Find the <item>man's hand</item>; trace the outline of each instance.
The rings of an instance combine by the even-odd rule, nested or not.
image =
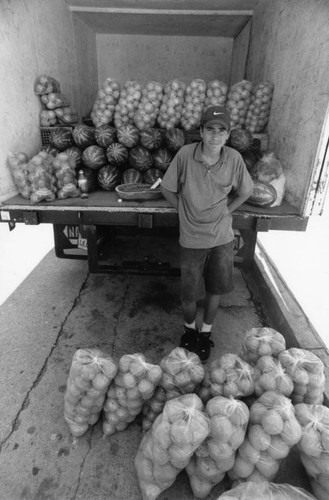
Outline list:
[[[244,191],[242,190],[238,196],[233,197],[231,201],[229,202],[228,207],[229,213],[231,213],[237,209],[240,206],[249,198],[253,191],[253,189],[250,190],[246,191]]]

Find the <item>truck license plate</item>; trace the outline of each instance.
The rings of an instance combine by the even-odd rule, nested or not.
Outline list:
[[[82,237],[79,234],[78,239],[78,245],[77,245],[79,249],[84,250],[88,251],[87,250],[87,239]]]

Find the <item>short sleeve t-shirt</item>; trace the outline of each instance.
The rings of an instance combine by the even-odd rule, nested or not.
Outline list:
[[[239,195],[242,189],[252,189],[253,183],[240,154],[235,150],[226,146],[222,148],[220,160],[216,165],[208,167],[203,161],[201,148],[202,142],[185,145],[179,150],[166,172],[162,180],[162,185],[167,190],[178,194],[178,211],[180,226],[180,244],[187,248],[209,248],[228,243],[234,239],[234,235],[232,227],[232,216],[227,208],[228,196],[232,189]]]

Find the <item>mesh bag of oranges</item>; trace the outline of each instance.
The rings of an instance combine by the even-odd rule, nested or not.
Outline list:
[[[196,394],[187,394],[166,402],[162,413],[155,420],[150,430],[146,432],[139,446],[135,459],[135,467],[143,500],[155,500],[162,492],[173,484],[179,472],[185,468],[189,462],[193,453],[207,437],[209,433],[209,419],[203,411],[203,403]]]
[[[231,353],[227,353],[212,361],[206,370],[205,376],[197,393],[205,404],[212,397],[222,395],[221,396],[238,398],[245,397],[252,395],[254,391],[254,367],[240,358],[237,354]]]
[[[106,399],[103,410],[104,410],[103,431],[105,435],[110,435],[118,431],[124,430],[136,417],[141,412],[144,402],[152,397],[157,386],[161,378],[162,372],[161,368],[157,365],[153,364],[147,362],[143,354],[135,353],[137,354],[126,354],[121,357],[118,364],[118,371],[112,383],[107,392]]]
[[[221,396],[217,396],[209,400],[206,406],[205,411],[209,418],[210,428],[210,434],[195,452],[186,468],[192,490],[196,498],[206,498],[215,485],[219,484],[224,478],[226,473],[234,464],[236,451],[244,440],[249,418],[249,410],[244,402],[231,398],[226,398]]]
[[[312,489],[317,499],[326,500],[329,498],[329,408],[323,405],[300,403],[295,406],[296,417],[302,428],[302,436],[297,446],[300,452],[300,457],[307,473],[311,480]]]
[[[250,413],[248,429],[245,439],[238,450],[233,468],[228,472],[229,476],[232,480],[244,481],[273,481],[279,469],[282,459],[288,455],[291,448],[298,443],[301,437],[301,428],[296,418],[294,408],[291,400],[281,394],[271,391],[267,391],[260,396],[250,407]]]
[[[256,363],[261,356],[272,356],[277,358],[280,352],[284,351],[286,348],[286,343],[282,334],[273,328],[267,327],[260,327],[258,328],[253,328],[247,331],[244,338],[240,354],[241,358],[250,363]]]
[[[111,356],[104,353],[98,349],[78,349],[73,356],[68,378],[66,391],[64,397],[64,417],[69,426],[71,434],[76,438],[84,434],[90,426],[94,425],[98,420],[102,410],[107,390],[110,384],[117,372],[117,367]]]
[[[161,413],[166,402],[181,395],[194,392],[204,378],[204,369],[199,357],[194,353],[190,352],[183,348],[177,347],[161,360],[160,365],[162,372],[162,376],[158,386],[152,398],[146,402],[143,408],[143,420],[142,422],[143,430],[148,430],[151,426],[157,416]]]

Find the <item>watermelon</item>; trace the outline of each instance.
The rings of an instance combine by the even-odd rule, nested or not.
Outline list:
[[[103,189],[107,191],[114,190],[116,186],[120,184],[122,172],[121,172],[120,168],[114,165],[108,164],[99,169],[97,177],[99,186]]]
[[[79,171],[81,171],[82,170],[85,177],[87,181],[86,188],[86,189],[88,193],[93,191],[97,189],[98,185],[97,178],[97,171],[85,166],[83,166],[76,170],[76,178],[78,179],[79,175]]]
[[[246,201],[247,203],[258,206],[263,207],[268,207],[272,205],[276,201],[277,195],[275,188],[269,183],[256,180],[253,180],[254,184],[254,188],[252,193],[250,197]]]
[[[152,155],[149,150],[141,146],[136,146],[129,151],[129,165],[134,168],[140,171],[145,171],[153,166],[153,159]]]
[[[59,128],[56,128],[50,132],[49,141],[50,146],[55,148],[59,151],[63,151],[69,147],[74,145],[74,142],[71,130],[68,128],[63,127],[63,128],[57,127]]]
[[[82,151],[79,147],[75,146],[73,146],[63,151],[73,160],[75,164],[75,168],[79,168],[81,166],[82,158]]]
[[[162,180],[163,175],[164,175],[162,171],[156,168],[151,168],[143,172],[143,182],[146,183],[151,184],[151,185],[155,183],[157,179],[161,178]]]
[[[149,129],[142,130],[140,133],[140,141],[142,146],[149,150],[154,150],[160,148],[163,139],[162,136],[160,129],[153,128],[149,128]]]
[[[127,148],[122,144],[118,142],[114,142],[108,146],[106,150],[106,154],[108,161],[111,165],[119,166],[121,167],[125,165],[127,163],[129,154]]]
[[[98,145],[102,147],[106,148],[111,144],[116,141],[116,130],[114,127],[107,125],[103,125],[99,127],[98,127],[95,132],[95,139]]]
[[[159,169],[164,172],[166,171],[170,164],[174,156],[174,153],[165,148],[161,148],[159,149],[153,153],[154,167]]]
[[[138,170],[134,168],[128,168],[123,174],[122,181],[124,184],[133,183],[139,183],[143,182],[143,178],[142,173]]]
[[[250,172],[251,170],[257,162],[259,158],[259,155],[257,155],[252,151],[246,151],[242,153],[241,154],[248,171]]]
[[[136,146],[139,140],[139,132],[137,128],[133,125],[128,123],[129,124],[124,124],[120,126],[117,130],[117,138],[118,142],[129,148]]]
[[[92,145],[96,144],[95,135],[95,129],[96,128],[85,125],[81,124],[83,125],[79,125],[74,128],[72,133],[75,144],[83,150]]]
[[[251,133],[244,129],[233,128],[230,133],[228,145],[240,152],[243,152],[249,149],[252,144],[253,138]]]
[[[43,146],[41,149],[41,151],[43,151],[49,154],[50,154],[55,157],[58,153],[59,151],[55,148],[48,145],[49,146]]]
[[[171,151],[176,152],[185,144],[185,137],[184,132],[180,129],[173,127],[175,128],[168,129],[165,134],[165,144],[167,148]]]
[[[84,165],[94,170],[98,170],[99,169],[107,163],[107,159],[106,157],[105,150],[101,147],[96,145],[92,145],[87,148],[83,151],[82,157],[82,161]]]

